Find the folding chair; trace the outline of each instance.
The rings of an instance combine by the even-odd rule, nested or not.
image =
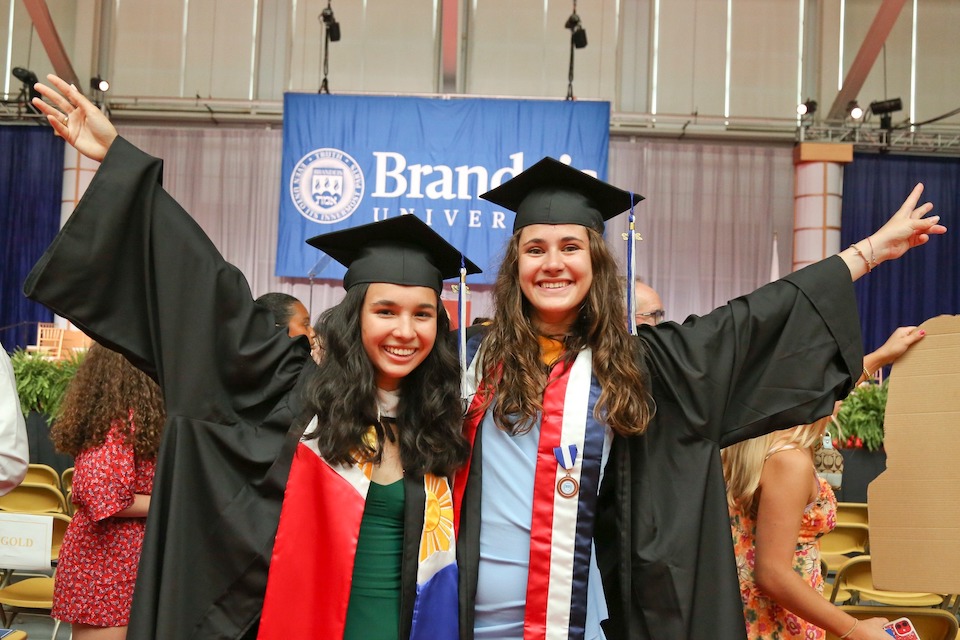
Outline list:
[[[23,482],[17,487],[5,495],[0,497],[0,511],[9,511],[25,513],[67,513],[66,501],[60,490],[48,484]]]
[[[841,523],[839,519],[834,529],[824,535],[820,540],[820,551],[822,560],[826,563],[830,572],[836,572],[848,560],[850,555],[860,555],[868,553],[869,545],[869,526],[861,523]]]
[[[854,523],[868,525],[869,523],[867,503],[847,502],[838,502],[837,506],[836,515],[837,522],[845,524]]]
[[[34,463],[30,463],[23,481],[35,484],[48,484],[60,490],[61,486],[61,477],[54,468],[44,464]]]
[[[942,595],[931,593],[893,591],[878,589],[873,585],[870,555],[862,555],[850,559],[838,570],[831,595],[831,602],[836,602],[837,597],[842,589],[851,593],[850,604],[858,604],[860,600],[868,600],[886,605],[906,607],[940,607],[944,599]]]
[[[911,621],[919,636],[923,640],[956,640],[958,632],[958,619],[948,611],[942,609],[893,606],[884,605],[872,606],[856,605],[858,606],[842,605],[841,609],[850,615],[860,620],[877,617],[883,617],[892,621],[898,618],[905,617]],[[827,640],[838,640],[837,636],[827,632],[826,636]]]
[[[29,613],[49,616],[52,609],[55,578],[50,576],[28,577],[13,581],[6,581],[10,576],[11,570],[5,578],[5,583],[0,590],[0,622],[5,627],[9,627],[19,613]],[[31,514],[33,522],[27,522],[25,518],[22,523],[12,524],[12,518],[8,517],[8,532],[13,531],[12,535],[20,535],[21,529],[24,535],[35,535],[38,519],[35,514]],[[48,559],[24,559],[20,565],[13,565],[18,569],[50,571],[52,562]],[[51,640],[55,639],[61,622],[55,619]],[[53,518],[55,514],[41,514]],[[53,534],[51,534],[51,544],[53,541]]]
[[[38,323],[37,344],[27,346],[26,351],[35,353],[53,359],[60,359],[62,354],[62,345],[64,333],[64,329],[56,326],[52,323],[44,323]]]
[[[62,490],[65,494],[72,492],[72,485],[74,474],[75,467],[68,467],[62,472],[60,480]]]

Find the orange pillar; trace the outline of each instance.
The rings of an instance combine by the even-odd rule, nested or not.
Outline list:
[[[840,249],[840,223],[843,165],[853,160],[853,145],[844,143],[817,143],[801,142],[794,148],[795,181],[793,263],[793,271],[837,253]]]

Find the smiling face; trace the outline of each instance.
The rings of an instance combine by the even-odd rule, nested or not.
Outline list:
[[[531,305],[531,320],[540,333],[550,335],[565,333],[576,317],[592,283],[593,277],[591,257],[587,229],[581,225],[571,224],[553,225],[535,224],[524,227],[520,233],[518,247],[518,267],[520,288],[524,296]]]
[[[377,386],[385,390],[396,390],[403,379],[425,360],[433,348],[437,335],[438,296],[430,287],[406,286],[382,283],[371,283],[368,287],[361,312],[360,322],[362,342],[365,352],[375,369]]]

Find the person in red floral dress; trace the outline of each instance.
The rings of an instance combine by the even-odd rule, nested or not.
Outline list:
[[[160,391],[157,385],[122,356],[99,345],[94,345],[88,352],[68,388],[59,414],[51,430],[51,437],[57,449],[75,456],[75,470],[71,498],[77,508],[62,545],[56,575],[52,617],[72,624],[74,640],[121,640],[125,638],[153,481],[156,456],[165,417]]]

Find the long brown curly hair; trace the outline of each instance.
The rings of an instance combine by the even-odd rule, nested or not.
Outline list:
[[[601,386],[601,394],[596,406],[595,417],[622,436],[643,434],[652,415],[653,402],[649,393],[645,354],[641,343],[632,338],[626,328],[626,307],[616,262],[608,250],[601,234],[587,227],[593,276],[593,280],[576,320],[564,342],[564,361],[571,364],[582,348],[591,347],[593,372]],[[478,410],[485,412],[495,398],[494,419],[499,427],[513,433],[528,431],[543,410],[542,399],[550,370],[542,361],[538,335],[530,319],[531,305],[522,292],[519,280],[519,230],[509,241],[494,288],[495,320],[483,344],[483,352],[480,364],[485,383],[492,390]]]
[[[68,387],[59,412],[50,431],[51,440],[59,451],[75,456],[84,450],[103,444],[114,420],[126,421],[132,409],[136,429],[127,431],[126,443],[133,446],[136,456],[148,459],[156,457],[165,420],[165,412],[160,388],[152,379],[129,363],[123,356],[95,343],[89,350]]]

